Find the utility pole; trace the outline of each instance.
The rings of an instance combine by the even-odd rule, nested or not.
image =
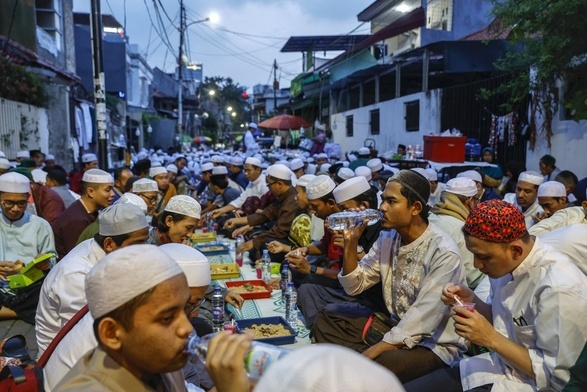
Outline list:
[[[183,133],[183,100],[182,102],[183,94],[182,76],[183,60],[183,48],[185,25],[185,14],[184,1],[180,0],[180,24],[179,31],[180,35],[178,64],[179,66],[178,81],[179,85],[178,98],[178,119],[177,126],[180,137],[182,137]]]
[[[273,63],[274,73],[274,81],[273,85],[274,95],[274,115],[278,114],[277,113],[277,91],[279,88],[279,83],[277,79],[277,74],[276,74],[278,67],[276,60],[275,58],[274,61],[274,65]]]
[[[104,170],[108,170],[108,160],[107,131],[106,122],[107,118],[106,105],[105,80],[103,68],[102,45],[102,24],[100,0],[91,0],[91,11],[90,20],[92,48],[94,87],[94,97],[96,112],[96,125],[98,136],[98,159],[100,168]]]

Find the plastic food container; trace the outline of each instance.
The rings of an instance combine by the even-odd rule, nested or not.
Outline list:
[[[197,250],[206,255],[212,255],[229,254],[229,248],[223,245],[219,244],[208,244],[204,245],[197,245],[196,248]]]
[[[210,267],[211,275],[211,279],[215,280],[224,279],[236,278],[240,277],[240,269],[236,263],[232,263],[230,264],[211,264]]]
[[[271,317],[258,318],[250,319],[246,319],[238,320],[238,328],[241,333],[247,328],[251,327],[254,324],[258,325],[263,324],[282,324],[292,334],[287,336],[272,337],[266,338],[255,338],[254,340],[270,344],[277,345],[282,345],[291,344],[295,343],[295,337],[297,336],[297,332],[287,323],[283,317],[279,316],[275,316]]]
[[[248,284],[252,284],[254,286],[258,286],[263,288],[267,291],[252,292],[248,292],[244,293],[238,292],[241,297],[245,299],[253,299],[270,298],[272,290],[272,288],[267,285],[263,280],[246,280],[244,281],[238,281],[226,282],[227,289],[232,290],[237,287],[242,287]]]

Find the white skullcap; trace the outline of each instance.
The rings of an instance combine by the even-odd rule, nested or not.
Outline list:
[[[47,154],[45,160],[47,161],[51,160],[55,160],[55,156],[52,154]]]
[[[184,274],[179,265],[169,256],[154,245],[132,245],[117,250],[107,255],[88,272],[85,281],[85,291],[89,309],[91,314],[94,319],[100,318],[160,284],[178,275]]]
[[[383,165],[381,160],[378,158],[372,158],[374,159],[370,159],[367,163],[367,167],[369,167],[372,172],[377,172],[383,169]]]
[[[305,187],[317,176],[310,174],[306,174],[302,176],[297,180],[297,186]]]
[[[316,159],[328,159],[328,155],[325,153],[320,153],[316,155]]]
[[[301,159],[297,158],[294,158],[289,164],[290,168],[292,171],[296,171],[304,167],[304,163]]]
[[[312,391],[358,391],[381,392],[405,392],[402,385],[393,373],[377,363],[350,349],[341,346],[329,344],[310,345],[293,351],[270,367],[256,385],[255,392],[272,392],[276,391],[285,392]]]
[[[114,204],[131,204],[138,207],[145,215],[147,213],[148,207],[145,201],[139,196],[135,194],[128,192],[122,195]]]
[[[258,129],[258,127],[256,123],[251,122],[248,124],[248,128]]]
[[[195,218],[200,220],[201,214],[201,206],[196,200],[189,196],[185,195],[178,195],[171,198],[166,206],[164,210],[170,212],[179,214]]]
[[[201,172],[205,172],[212,171],[215,166],[210,162],[208,162],[201,165]]]
[[[369,155],[370,153],[370,152],[369,148],[365,147],[361,147],[360,149],[359,147],[358,154],[361,155]]]
[[[448,181],[446,185],[445,191],[451,193],[467,197],[471,197],[476,195],[478,191],[477,192],[477,187],[474,181],[469,178],[465,177],[458,177]]]
[[[537,196],[540,197],[567,197],[565,186],[561,183],[557,181],[547,181],[540,185],[538,189]]]
[[[368,180],[371,180],[372,178],[372,174],[371,169],[370,169],[366,166],[360,166],[355,169],[355,175],[364,177]]]
[[[227,175],[228,173],[228,168],[227,170],[226,166],[217,166],[212,169],[212,175]]]
[[[98,169],[90,169],[83,173],[82,180],[84,182],[90,183],[101,184],[114,183],[114,179],[108,172]]]
[[[37,169],[32,170],[31,173],[33,177],[33,181],[37,183],[45,184],[46,182],[47,174],[49,174],[45,171],[37,168]]]
[[[268,175],[274,178],[285,180],[291,180],[293,172],[286,166],[282,164],[275,164],[270,166],[269,166],[267,170],[267,175]]]
[[[0,176],[0,192],[17,193],[29,193],[31,189],[30,188],[30,180],[25,176],[19,173],[14,172],[10,172]]]
[[[351,178],[355,177],[355,173],[353,170],[346,167],[342,167],[344,168],[340,168],[336,174],[339,177],[344,180],[347,180]]]
[[[136,181],[132,184],[132,192],[134,193],[138,193],[149,192],[158,191],[158,186],[156,181],[150,179],[144,178],[143,178]]]
[[[329,176],[323,175],[319,175],[308,183],[306,187],[306,192],[308,200],[313,200],[318,199],[329,194],[336,188],[336,184]]]
[[[6,156],[4,152],[2,151],[0,151],[0,158],[6,158]]]
[[[97,161],[98,159],[96,155],[92,153],[87,153],[82,155],[82,163],[87,163]]]
[[[349,162],[352,162],[358,159],[357,158],[354,154],[349,154],[348,157]]]
[[[162,163],[157,159],[158,160],[152,160],[151,164],[151,168],[160,168],[162,167]]]
[[[526,171],[519,174],[518,181],[520,181],[527,182],[536,185],[540,185],[544,182],[544,178],[540,173],[533,171]]]
[[[341,203],[346,201],[351,200],[360,195],[370,190],[371,188],[366,178],[362,176],[359,176],[348,179],[336,187],[333,192],[334,198],[337,203]]]
[[[234,166],[243,166],[243,159],[239,157],[232,157],[229,161],[230,164]]]
[[[430,182],[431,181],[438,181],[438,172],[434,169],[430,168],[426,168],[425,171]]]
[[[342,161],[342,163],[343,167],[348,168],[350,164],[350,162],[348,161]]]
[[[99,227],[99,234],[103,236],[116,236],[131,233],[149,227],[144,212],[137,206],[133,204],[123,203],[116,203],[101,211],[98,217]]]
[[[188,286],[194,288],[208,286],[211,282],[211,276],[210,265],[207,257],[197,250],[188,245],[175,243],[169,243],[160,246],[159,249],[161,250],[171,257],[181,268],[184,272],[187,278]]]
[[[166,170],[169,172],[171,172],[177,174],[178,172],[178,167],[174,164],[170,164],[166,166]]]
[[[245,160],[245,164],[249,164],[254,166],[261,167],[261,161],[257,158],[252,157],[249,157]]]
[[[4,158],[0,158],[0,169],[9,169],[11,168],[10,161],[8,159]]]
[[[329,169],[332,165],[328,163],[325,163],[320,166],[320,171],[325,173],[329,173],[328,172]]]
[[[280,159],[282,160],[277,161],[276,164],[281,164],[289,168],[290,168],[290,163],[286,160]]]
[[[318,130],[325,131],[325,125],[323,124],[319,124],[321,123],[317,124],[316,123],[315,128]]]
[[[457,174],[457,178],[461,178],[463,177],[468,178],[476,182],[482,183],[482,178],[481,174],[477,171],[473,170],[469,170]]]
[[[306,159],[306,163],[314,163],[314,158],[310,157]]]
[[[151,167],[149,171],[149,175],[152,179],[153,178],[158,175],[164,174],[167,175],[167,169],[161,166],[157,166],[155,167]]]
[[[224,163],[225,161],[225,160],[222,156],[218,155],[214,155],[209,159],[214,163]]]
[[[416,168],[412,168],[409,170],[411,170],[418,173],[424,177],[429,181],[430,181],[429,175],[428,174],[425,169],[417,167]]]
[[[25,150],[23,151],[18,151],[16,157],[19,158],[30,158],[30,152]]]
[[[145,151],[140,151],[137,155],[137,160],[142,160],[148,157],[148,153]]]

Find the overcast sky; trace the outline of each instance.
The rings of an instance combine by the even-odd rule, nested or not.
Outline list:
[[[280,67],[278,71],[281,87],[288,87],[292,78],[302,71],[301,53],[279,53],[289,36],[346,34],[358,27],[354,34],[369,34],[369,23],[361,25],[356,15],[375,0],[210,0],[206,1],[184,0],[188,23],[202,19],[214,12],[220,17],[216,25],[207,22],[194,24],[188,27],[189,34],[186,40],[186,51],[190,61],[202,61],[204,68],[204,76],[221,76],[230,77],[241,85],[249,87],[259,83],[265,84],[273,79],[271,71],[274,58]],[[102,0],[102,14],[112,14],[124,26],[126,17],[126,30],[130,43],[138,44],[141,52],[153,68],[158,67],[168,72],[173,72],[179,45],[179,33],[162,10],[161,4],[175,26],[179,26],[179,0]],[[90,0],[75,0],[74,12],[89,12]],[[160,24],[154,6],[156,2],[164,29],[160,29]],[[334,57],[335,53],[327,53],[327,57]],[[163,43],[160,34],[167,43]]]

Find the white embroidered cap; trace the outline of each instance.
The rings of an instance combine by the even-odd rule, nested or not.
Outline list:
[[[430,168],[426,168],[425,171],[430,182],[431,181],[438,181],[438,172],[434,169]]]
[[[166,166],[166,168],[167,172],[171,172],[177,174],[178,172],[178,167],[174,164],[170,164]]]
[[[36,168],[31,171],[32,177],[33,175],[33,180],[35,183],[39,183],[44,184],[46,183],[47,174],[49,174],[47,172],[41,169]]]
[[[557,181],[547,181],[540,185],[538,189],[537,196],[540,197],[567,197],[565,186],[561,183]]]
[[[158,186],[156,181],[150,179],[144,178],[143,178],[136,181],[132,184],[132,192],[134,193],[153,192],[153,191],[157,192],[158,190]]]
[[[336,184],[329,176],[325,175],[318,175],[312,180],[307,184],[306,189],[307,198],[310,200],[318,199],[329,194],[336,188]]]
[[[0,192],[17,193],[28,193],[31,191],[30,184],[30,180],[25,176],[19,173],[14,172],[10,172],[0,176]]]
[[[215,167],[213,163],[209,162],[208,162],[201,165],[201,171],[202,173],[210,171],[212,171],[214,167]]]
[[[327,173],[332,165],[328,163],[325,163],[320,166],[320,172]]]
[[[188,286],[193,288],[200,287],[204,287],[210,285],[211,281],[210,263],[205,255],[188,245],[175,243],[169,243],[160,246],[159,249],[161,250],[171,257],[181,268],[184,272],[187,278]]]
[[[351,200],[360,195],[370,190],[371,188],[366,178],[362,176],[359,176],[348,179],[336,187],[333,192],[334,198],[337,203],[341,203],[346,201]]]
[[[276,164],[269,166],[267,169],[267,175],[268,175],[274,178],[285,180],[291,180],[293,174],[291,170],[286,166],[282,164]]]
[[[370,149],[367,147],[360,147],[358,151],[359,156],[368,155],[370,154]]]
[[[25,150],[21,151],[18,151],[16,157],[18,158],[22,158],[29,159],[30,157],[30,152]]]
[[[226,166],[217,166],[212,169],[212,175],[227,175],[228,173],[228,168],[227,170]]]
[[[151,167],[149,171],[149,175],[151,178],[155,178],[157,175],[161,175],[162,174],[167,175],[167,171],[165,167],[161,166],[157,166],[155,167]]]
[[[519,174],[518,181],[527,182],[536,185],[540,185],[544,182],[544,178],[540,173],[533,171],[526,171]]]
[[[463,177],[468,178],[476,182],[482,183],[482,178],[481,174],[477,171],[473,170],[469,170],[457,174],[457,178],[461,178]]]
[[[6,156],[4,152],[2,151],[0,151],[0,158],[6,158]]]
[[[99,234],[103,236],[116,236],[130,233],[144,229],[148,227],[148,224],[144,213],[137,205],[126,203],[116,203],[101,211],[98,217],[99,227]]]
[[[239,157],[232,157],[229,162],[230,162],[231,165],[236,166],[243,166],[243,159]]]
[[[224,163],[225,161],[225,160],[222,156],[218,155],[214,155],[209,159],[214,163]]]
[[[311,174],[306,174],[302,176],[297,180],[297,186],[300,186],[305,188],[316,176]]]
[[[475,182],[469,178],[465,177],[459,177],[452,179],[447,182],[445,191],[451,193],[467,197],[471,197],[476,195],[478,191]]]
[[[4,158],[0,158],[0,169],[10,169],[11,167],[10,161],[8,159]]]
[[[315,158],[318,159],[328,159],[328,155],[325,153],[320,153],[318,154],[317,154]]]
[[[185,195],[178,195],[171,198],[166,206],[164,210],[166,211],[183,215],[198,219],[200,219],[201,215],[201,206],[196,200],[189,196]]]
[[[370,159],[367,163],[367,167],[369,167],[372,172],[377,172],[383,169],[383,165],[381,160],[378,158],[372,158],[374,159]]]
[[[100,318],[130,301],[139,295],[176,276],[184,274],[183,270],[171,257],[154,245],[132,245],[117,250],[107,255],[88,272],[85,281],[85,290],[88,306],[91,314],[94,319]]]
[[[372,179],[372,174],[371,169],[370,169],[366,166],[360,166],[355,169],[355,175],[360,176],[362,176],[368,180],[368,181]]]
[[[96,155],[92,153],[87,153],[82,155],[82,163],[87,163],[91,162],[98,161],[98,159]]]
[[[429,176],[425,169],[417,167],[409,169],[421,175],[427,179],[429,182],[430,180]]]
[[[45,158],[45,161],[50,161],[55,160],[55,156],[52,154],[47,154]]]
[[[148,207],[145,201],[139,196],[133,193],[127,192],[122,195],[114,204],[131,204],[136,206],[145,214],[147,213]]]
[[[90,169],[85,171],[82,177],[82,182],[101,184],[114,183],[113,177],[107,172],[100,169]]]
[[[251,157],[249,157],[245,159],[245,164],[250,164],[254,166],[261,167],[261,161],[257,158]]]
[[[297,158],[295,158],[289,162],[289,166],[292,171],[296,171],[304,167],[304,163],[301,159]]]
[[[351,178],[355,177],[355,173],[352,169],[345,167],[341,168],[340,168],[336,174],[339,177],[344,180],[347,180]]]

